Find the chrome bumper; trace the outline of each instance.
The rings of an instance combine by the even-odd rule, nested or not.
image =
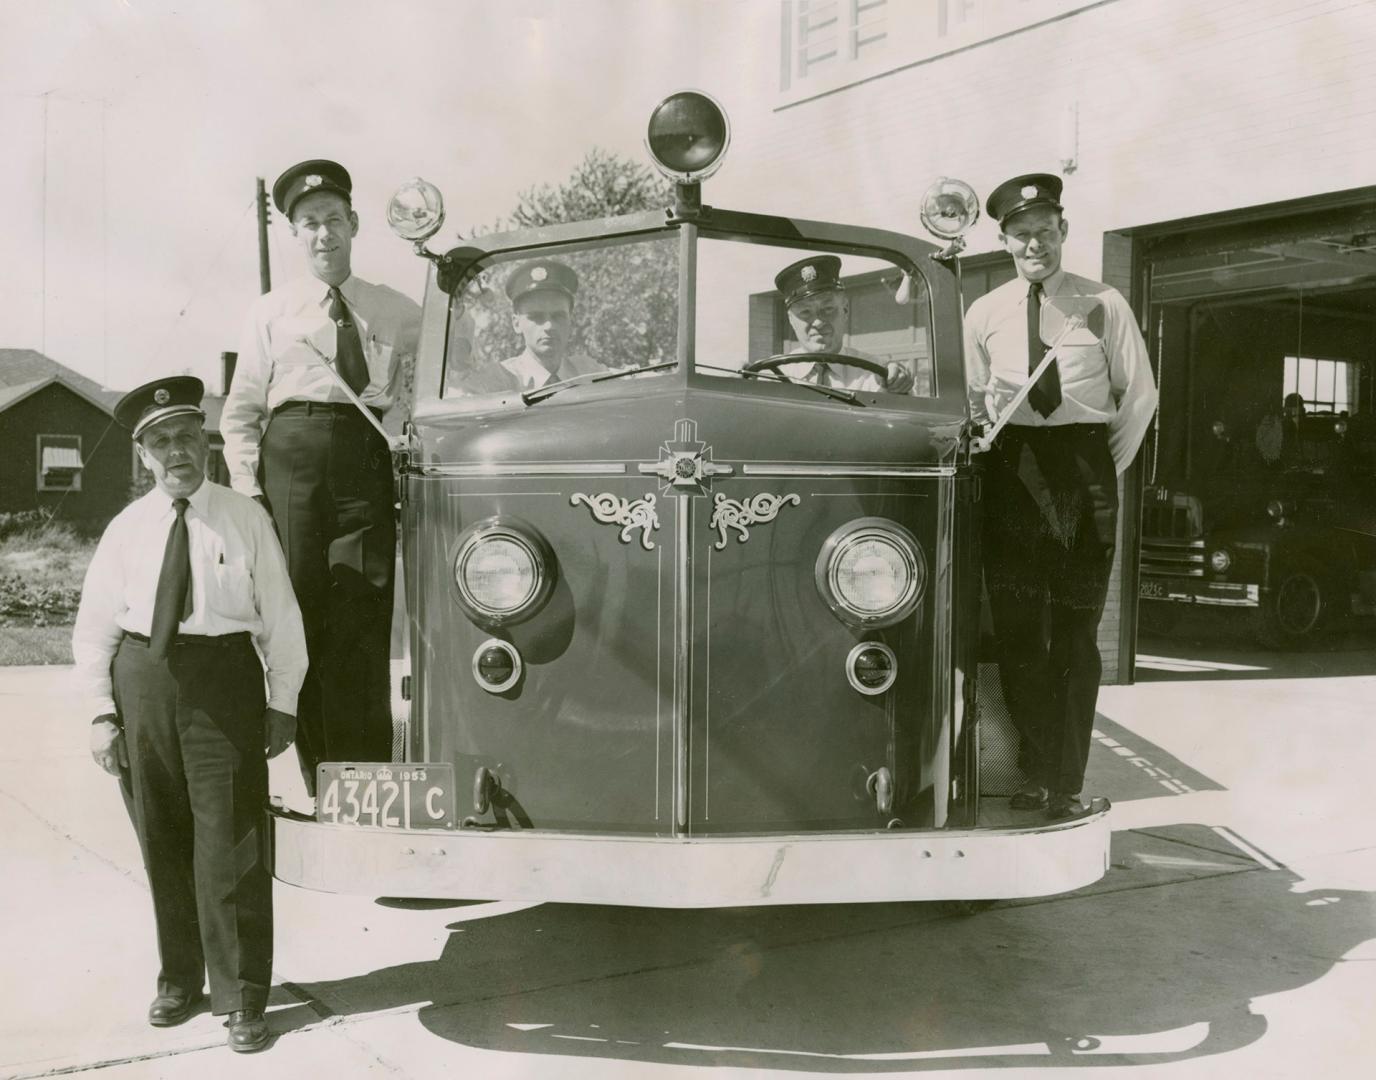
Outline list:
[[[1073,821],[1027,828],[697,838],[687,839],[516,831],[409,831],[320,824],[287,812],[269,811],[272,873],[282,882],[319,891],[380,896],[579,903],[676,908],[701,908],[781,904],[1018,898],[1072,891],[1098,880],[1107,871],[1110,835],[1107,800],[1095,800],[1090,815]]]
[[[1225,607],[1257,608],[1260,603],[1260,587],[1255,584],[1208,582],[1190,579],[1179,579],[1160,577],[1149,577],[1144,574],[1139,589],[1140,599]]]

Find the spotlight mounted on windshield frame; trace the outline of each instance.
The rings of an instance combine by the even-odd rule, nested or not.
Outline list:
[[[444,198],[436,186],[418,176],[400,184],[388,202],[386,213],[389,228],[399,237],[412,243],[415,253],[434,262],[439,262],[441,257],[425,248],[425,241],[438,232],[445,218]]]
[[[978,195],[970,185],[958,179],[939,177],[924,193],[919,212],[921,222],[932,235],[947,242],[947,247],[935,257],[941,260],[949,260],[958,255],[965,247],[965,236],[974,226],[981,214]]]
[[[680,217],[699,217],[703,212],[700,187],[702,181],[715,173],[723,162],[730,140],[730,125],[726,112],[716,100],[706,93],[695,90],[682,90],[668,96],[652,111],[647,127],[645,143],[655,167],[675,184],[675,214]]]

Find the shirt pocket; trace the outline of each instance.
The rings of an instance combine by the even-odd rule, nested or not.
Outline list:
[[[324,357],[333,357],[336,349],[336,327],[327,317],[314,316],[279,316],[268,323],[268,334],[271,363],[275,369],[301,369],[319,365]]]
[[[390,384],[392,359],[394,348],[394,343],[379,336],[369,336],[366,341],[365,352],[367,359],[371,384],[385,390]]]
[[[207,598],[210,613],[220,617],[245,622],[251,622],[257,619],[252,573],[245,559],[231,559],[214,564],[207,585]]]

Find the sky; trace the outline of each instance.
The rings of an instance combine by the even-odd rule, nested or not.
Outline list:
[[[0,144],[11,151],[0,177],[0,203],[9,211],[0,266],[0,347],[33,348],[115,390],[172,372],[190,371],[218,390],[219,352],[236,348],[244,315],[259,286],[253,183],[308,157],[332,157],[350,168],[362,228],[354,249],[355,272],[420,297],[424,264],[384,226],[385,203],[398,183],[419,174],[440,186],[449,213],[438,243],[508,215],[525,188],[562,180],[594,144],[647,164],[642,135],[650,111],[665,95],[689,86],[707,90],[727,104],[768,92],[720,46],[726,33],[770,34],[777,19],[777,0],[233,0],[44,0],[0,0]],[[274,283],[302,272],[303,263],[287,228],[275,215],[270,246]]]

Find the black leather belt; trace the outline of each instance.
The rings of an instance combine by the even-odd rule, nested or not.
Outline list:
[[[292,399],[282,403],[271,411],[274,417],[283,414],[314,416],[351,416],[363,419],[357,407],[351,403],[344,402],[296,400]],[[382,411],[369,407],[368,411],[381,420]]]
[[[218,648],[252,646],[252,638],[249,632],[243,631],[223,635],[209,636],[185,634],[177,634],[172,643],[178,646]],[[147,645],[151,642],[148,636],[130,631],[124,631],[125,637],[141,644]]]

